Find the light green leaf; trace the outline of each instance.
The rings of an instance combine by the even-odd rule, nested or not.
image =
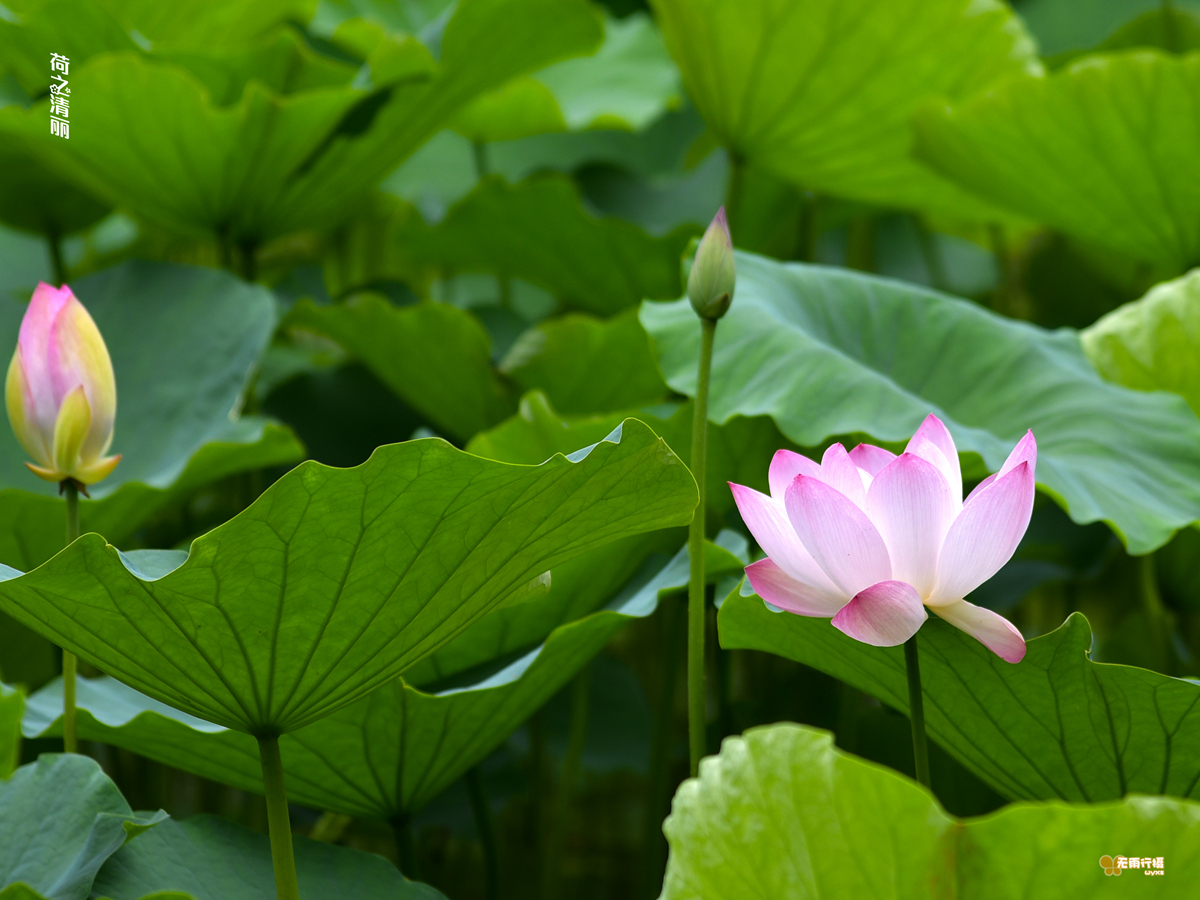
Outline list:
[[[113,362],[119,400],[112,451],[123,456],[113,475],[91,488],[92,500],[81,500],[82,525],[123,542],[162,508],[211,481],[239,471],[295,461],[303,451],[289,431],[259,417],[238,417],[244,391],[275,328],[274,301],[269,291],[213,269],[135,261],[84,278],[71,286],[103,333]],[[55,486],[34,477],[25,467],[26,456],[7,427],[0,429],[0,563],[27,569],[41,564],[63,546],[64,512]],[[0,307],[0,347],[14,348],[24,308],[14,303]]]
[[[648,338],[638,319],[636,310],[631,309],[608,320],[597,319],[586,315],[570,315],[540,323],[522,335],[507,353],[499,368],[525,391],[540,388],[557,410],[567,415],[595,414],[636,407],[661,401],[670,392],[660,373]]]
[[[1157,286],[1141,299],[1123,306],[1105,316],[1081,333],[1083,347],[1091,362],[1107,380],[1138,390],[1167,390],[1184,396],[1195,413],[1200,416],[1200,269],[1180,278]]]
[[[290,801],[382,822],[416,812],[489,753],[587,664],[627,622],[653,613],[663,592],[684,590],[689,575],[686,549],[664,565],[662,557],[651,559],[604,609],[557,627],[542,644],[517,648],[451,680],[417,689],[404,678],[390,682],[363,699],[280,740]],[[80,736],[105,741],[209,778],[262,793],[261,772],[255,740],[185,716],[110,679],[84,679],[79,682]],[[61,685],[56,682],[32,697],[25,727],[30,735],[47,736],[61,732]],[[706,545],[709,579],[742,569],[744,562],[715,544]],[[490,650],[494,629],[479,628],[508,610],[496,610],[459,637],[459,642],[475,636]]]
[[[50,900],[84,900],[91,895],[92,882],[101,866],[131,836],[158,822],[164,814],[149,819],[135,816],[115,785],[92,759],[77,755],[42,754],[37,762],[21,767],[8,781],[0,781],[0,876],[0,888],[22,883]]]
[[[979,97],[921,115],[918,124],[918,154],[944,175],[986,199],[1061,230],[1074,237],[1177,273],[1200,262],[1200,187],[1188,172],[1200,149],[1200,114],[1194,101],[1200,86],[1200,56],[1175,57],[1148,50],[1085,58],[1045,77],[1014,78]]]
[[[440,430],[461,441],[509,416],[515,404],[512,390],[492,367],[489,337],[480,322],[468,312],[448,304],[429,302],[397,307],[377,294],[359,294],[340,304],[320,307],[307,300],[298,303],[284,325],[319,333],[335,340],[350,354],[364,363],[381,381]]]
[[[681,292],[679,261],[689,239],[700,230],[692,225],[681,227],[660,238],[620,219],[594,216],[583,208],[577,188],[566,175],[536,175],[514,186],[495,176],[484,179],[472,192],[455,204],[437,226],[428,226],[412,206],[399,200],[379,198],[368,216],[349,225],[338,238],[334,257],[325,266],[333,294],[385,278],[418,283],[429,269],[493,273],[500,276],[524,279],[548,291],[570,308],[607,316],[633,306],[646,297],[665,298]]]
[[[95,880],[96,896],[112,900],[260,900],[276,896],[268,836],[214,816],[202,815],[183,820],[169,820],[118,851]],[[405,880],[396,867],[379,856],[312,840],[300,835],[293,837],[297,878],[301,897],[315,899],[345,896],[354,900],[445,900],[442,894],[427,885]]]
[[[20,762],[21,733],[20,723],[24,712],[25,702],[25,693],[19,688],[0,683],[0,780],[8,779]]]
[[[953,820],[923,788],[891,771],[837,750],[830,734],[795,724],[760,727],[724,741],[720,755],[701,761],[700,777],[684,782],[664,827],[672,849],[661,900],[800,900],[804,898],[872,897],[881,900],[966,897],[994,900],[1085,900],[1108,896],[1190,897],[1200,868],[1200,805],[1181,801],[1137,796],[1097,806],[1018,804],[977,819]],[[1101,855],[1163,857],[1163,877],[1146,882],[1139,870],[1126,870],[1120,878],[1107,877],[1099,865]]]
[[[679,74],[652,19],[640,11],[621,19],[607,18],[604,41],[593,55],[558,62],[532,75],[519,78],[477,98],[455,118],[455,129],[473,141],[486,142],[509,140],[547,132],[600,128],[639,131],[682,101]]]
[[[995,0],[900,0],[882,5],[872,0],[810,0],[800,3],[777,0],[747,0],[733,5],[720,0],[652,0],[669,49],[680,66],[687,91],[708,124],[731,153],[766,168],[806,188],[869,202],[941,211],[973,217],[988,213],[986,206],[911,159],[911,115],[933,97],[966,98],[1007,74],[1040,69],[1032,43],[1008,6]]]
[[[24,141],[13,135],[0,143],[0,220],[16,228],[42,235],[62,236],[86,228],[102,219],[109,211],[110,207],[60,177],[42,163],[37,152],[27,147]],[[18,106],[0,109],[0,121],[24,115]]]
[[[1026,657],[1016,665],[1006,663],[970,636],[933,616],[920,630],[918,640],[928,734],[979,777],[1009,799],[1063,800],[1094,802],[1118,798],[1130,792],[1200,798],[1200,686],[1135,667],[1093,663],[1088,657],[1092,640],[1088,620],[1076,612],[1056,631],[1028,641]],[[824,620],[770,611],[755,595],[727,598],[718,616],[722,647],[762,649],[813,666],[875,696],[902,713],[909,709],[902,648],[875,648],[850,639]]]
[[[163,45],[205,47],[217,43],[226,44],[254,39],[285,21],[304,22],[312,17],[317,0],[256,0],[253,4],[240,0],[182,0],[168,4],[152,0],[100,0],[126,27],[134,29],[160,49]]]
[[[570,458],[558,456],[535,468],[488,462],[433,438],[379,448],[367,463],[352,469],[332,469],[310,461],[286,474],[237,517],[196,540],[184,565],[157,580],[143,581],[99,537],[87,534],[36,571],[0,582],[0,609],[124,682],[187,713],[258,736],[294,731],[360,698],[433,651],[542,572],[586,550],[627,535],[688,522],[696,501],[696,487],[685,467],[644,424],[628,419],[609,439]]]
[[[771,415],[786,436],[804,446],[815,446],[829,436],[860,432],[885,441],[906,441],[931,411],[944,420],[962,452],[977,452],[995,472],[1027,428],[1033,430],[1038,442],[1037,482],[1063,505],[1077,523],[1105,520],[1119,533],[1131,554],[1144,554],[1165,543],[1174,531],[1200,518],[1200,423],[1177,396],[1136,392],[1102,382],[1082,352],[1077,333],[1064,329],[1053,332],[995,315],[971,303],[912,286],[842,270],[777,262],[739,253],[737,290],[732,307],[716,332],[709,417],[718,424],[736,415]],[[680,393],[694,394],[700,326],[686,299],[670,304],[644,304],[641,320],[655,342],[668,384]]]

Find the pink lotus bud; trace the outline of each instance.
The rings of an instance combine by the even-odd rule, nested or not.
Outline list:
[[[1021,632],[1000,615],[962,599],[992,576],[1011,558],[1029,524],[1034,500],[1036,444],[1031,431],[1019,441],[998,473],[985,479],[964,502],[958,452],[946,426],[931,413],[899,456],[874,446],[860,445],[849,453],[838,443],[828,448],[820,464],[788,450],[778,450],[769,469],[770,497],[736,483],[730,485],[744,522],[767,555],[745,570],[756,592],[772,605],[800,615],[832,617],[832,624],[853,638],[879,647],[905,643],[927,618],[926,608],[977,639],[1007,662],[1018,663],[1026,652]]]
[[[687,293],[694,310],[701,318],[717,320],[724,316],[730,305],[734,293],[736,277],[733,247],[723,206],[717,213],[700,242],[687,281]]]
[[[112,441],[116,404],[115,380],[111,361],[102,336],[90,315],[67,286],[58,289],[41,282],[33,295],[20,327],[18,343],[6,377],[6,403],[9,419],[18,441],[35,462],[26,464],[39,478],[58,483],[70,478],[83,485],[95,484],[111,473],[121,456],[104,457]]]

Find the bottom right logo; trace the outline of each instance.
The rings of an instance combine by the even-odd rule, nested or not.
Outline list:
[[[1162,876],[1164,872],[1164,857],[1132,857],[1103,855],[1098,861],[1106,876],[1120,876],[1123,870],[1130,869],[1141,870],[1146,876]]]

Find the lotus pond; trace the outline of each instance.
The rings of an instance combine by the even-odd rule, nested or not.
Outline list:
[[[1200,267],[1200,0],[33,0],[0,0],[0,350],[10,355],[0,440],[0,900],[825,900],[1194,898],[1200,870]]]

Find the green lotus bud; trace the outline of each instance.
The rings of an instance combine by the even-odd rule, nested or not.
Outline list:
[[[734,293],[736,277],[733,247],[724,209],[721,206],[700,242],[687,281],[687,294],[694,309],[701,318],[715,320],[720,319],[728,310]]]

